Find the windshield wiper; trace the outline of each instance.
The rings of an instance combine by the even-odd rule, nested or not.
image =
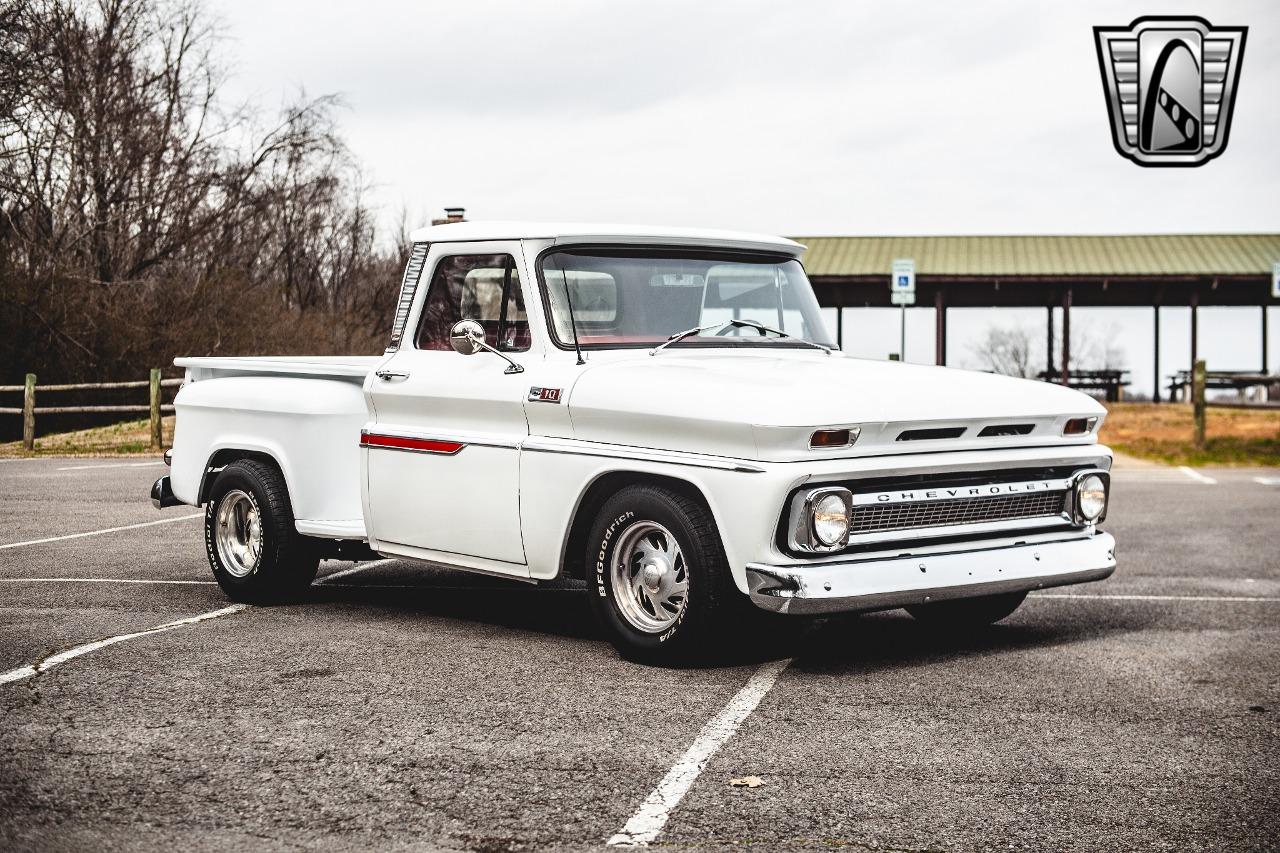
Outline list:
[[[830,355],[833,350],[829,347],[803,338],[799,338],[783,331],[752,320],[735,319],[730,321],[725,325],[754,328],[758,330],[762,336],[767,332],[775,334],[780,338],[787,338],[797,343],[819,349]]]
[[[725,322],[715,323],[689,329],[673,334],[663,343],[649,351],[650,356],[656,355],[661,350],[686,338],[699,333],[713,329],[722,329],[726,327],[743,327],[756,329],[762,337],[769,333],[775,334],[781,338],[788,338],[798,343],[820,349],[830,356],[832,349],[818,343],[795,337],[785,332],[751,320],[734,319]]]
[[[718,329],[730,324],[724,322],[720,322],[696,327],[672,334],[665,342],[654,348],[649,351],[649,356],[654,356],[661,350],[690,336],[713,329]]]

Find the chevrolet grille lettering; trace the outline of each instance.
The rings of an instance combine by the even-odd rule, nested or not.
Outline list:
[[[1070,488],[1070,479],[1059,479],[1055,480],[1028,481],[942,488],[888,492],[854,493],[853,504],[858,505],[913,502],[940,500],[967,500],[973,498],[987,498],[1031,492],[1050,491],[1064,491]]]

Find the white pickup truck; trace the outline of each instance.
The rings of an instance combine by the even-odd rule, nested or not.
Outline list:
[[[683,657],[726,635],[751,612],[811,614],[904,607],[919,619],[956,626],[989,623],[1011,614],[1030,590],[1107,578],[1115,570],[1114,539],[1098,528],[1107,512],[1111,455],[1095,438],[1106,411],[1091,398],[1059,386],[960,370],[856,359],[834,350],[794,241],[769,236],[679,229],[467,222],[417,230],[401,288],[389,346],[383,356],[334,358],[178,358],[187,375],[179,394],[171,473],[152,487],[156,506],[204,505],[206,551],[216,579],[231,598],[258,603],[295,595],[313,581],[320,558],[369,559],[373,553],[534,582],[579,577],[607,634],[624,654],[653,661]]]

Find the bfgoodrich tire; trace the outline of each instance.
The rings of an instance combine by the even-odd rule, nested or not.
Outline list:
[[[319,563],[318,553],[294,528],[294,519],[286,485],[279,471],[274,466],[254,460],[240,460],[229,465],[219,473],[212,487],[205,510],[205,539],[207,554],[215,578],[226,594],[235,601],[254,603],[276,603],[295,598],[313,582]]]
[[[913,606],[906,609],[915,619],[931,627],[948,629],[981,627],[995,623],[1011,615],[1025,600],[1026,591],[944,601]]]
[[[596,618],[622,656],[639,662],[665,664],[691,662],[718,645],[726,613],[740,604],[741,593],[732,584],[718,531],[709,511],[701,502],[664,487],[649,485],[627,486],[605,502],[590,531],[586,560],[589,595]]]

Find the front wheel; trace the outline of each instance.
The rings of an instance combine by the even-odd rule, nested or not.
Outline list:
[[[948,629],[957,628],[974,628],[993,624],[1012,614],[1024,602],[1027,592],[1015,592],[980,597],[950,600],[912,606],[905,609],[917,620],[929,626]]]
[[[313,582],[319,563],[318,553],[294,528],[294,519],[285,482],[277,468],[255,460],[240,460],[225,467],[215,479],[205,511],[205,537],[207,554],[215,578],[226,594],[235,601],[254,603],[273,603],[295,597]]]
[[[717,529],[708,509],[700,502],[660,486],[638,485],[624,488],[605,503],[595,521],[588,542],[587,561],[592,608],[600,624],[625,658],[652,663],[671,663],[688,660],[715,644],[724,614],[740,593],[733,587]]]

